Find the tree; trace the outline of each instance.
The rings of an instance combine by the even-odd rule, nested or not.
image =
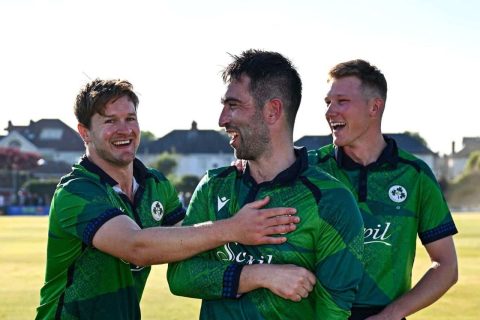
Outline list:
[[[164,152],[165,153],[160,154],[152,163],[152,167],[158,170],[163,174],[166,176],[168,176],[173,173],[178,164],[176,156],[172,154]]]
[[[29,170],[34,168],[38,166],[41,158],[38,154],[30,152],[23,152],[16,148],[0,148],[0,169],[9,170]]]
[[[469,156],[469,158],[467,162],[465,170],[465,174],[470,174],[474,172],[479,172],[480,170],[480,151],[473,151]]]
[[[177,191],[185,193],[193,193],[193,192],[200,181],[199,177],[198,177],[194,175],[185,175],[180,178],[180,179],[176,184]]]
[[[150,131],[141,131],[141,141],[143,142],[147,142],[152,141],[156,139],[155,135]]]
[[[414,132],[406,131],[403,133],[415,139],[420,142],[420,143],[426,147],[428,147],[428,145],[425,139],[417,132]]]

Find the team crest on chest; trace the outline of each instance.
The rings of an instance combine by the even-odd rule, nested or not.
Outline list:
[[[163,216],[164,212],[164,209],[162,203],[159,201],[154,201],[151,206],[151,212],[152,216],[156,221],[160,221]]]
[[[407,196],[407,192],[405,188],[403,186],[397,185],[393,185],[389,190],[388,194],[390,199],[395,202],[398,203],[400,203],[406,200]]]

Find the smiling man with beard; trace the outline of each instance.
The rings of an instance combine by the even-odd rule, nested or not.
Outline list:
[[[342,184],[314,166],[309,165],[306,149],[293,147],[293,131],[296,114],[300,105],[302,85],[299,75],[288,59],[275,52],[249,50],[238,56],[232,56],[234,60],[224,71],[223,78],[228,87],[222,99],[223,106],[218,124],[225,128],[237,158],[246,160],[245,170],[238,173],[235,166],[210,170],[197,187],[183,224],[194,224],[209,220],[218,221],[234,216],[239,207],[266,196],[272,196],[271,206],[282,205],[296,208],[302,222],[295,231],[287,235],[288,244],[276,246],[267,245],[253,246],[233,242],[198,255],[182,262],[170,264],[167,275],[171,291],[175,294],[203,299],[200,319],[347,319],[361,274],[361,262],[363,247],[363,223],[352,195]]]
[[[150,265],[181,260],[203,251],[231,242],[250,244],[280,244],[286,241],[286,236],[272,237],[268,235],[291,232],[299,218],[292,216],[296,211],[291,208],[260,209],[269,201],[265,198],[245,206],[232,218],[190,227],[171,227],[183,219],[185,214],[174,187],[160,172],[145,166],[135,157],[140,141],[140,130],[137,118],[138,98],[129,82],[122,80],[96,80],[87,84],[78,94],[75,105],[75,112],[78,122],[78,131],[85,144],[86,153],[70,173],[61,179],[53,198],[50,210],[45,283],[41,291],[40,305],[37,310],[37,319],[140,319],[140,301],[150,270]]]

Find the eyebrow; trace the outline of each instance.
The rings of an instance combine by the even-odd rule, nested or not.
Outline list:
[[[113,118],[118,116],[111,114],[102,114],[104,115],[100,115],[106,118]],[[135,112],[131,113],[128,113],[127,116],[137,116],[137,113]]]
[[[221,103],[223,104],[231,102],[236,102],[240,103],[242,102],[238,99],[231,97],[222,97],[221,99]]]

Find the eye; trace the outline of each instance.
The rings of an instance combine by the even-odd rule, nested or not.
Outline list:
[[[104,122],[104,123],[109,124],[115,123],[114,122],[114,120],[112,119],[106,119]]]
[[[227,109],[234,110],[237,106],[238,105],[234,102],[227,102],[223,105],[229,108]]]
[[[132,122],[137,120],[138,119],[134,116],[131,116],[127,118],[127,122],[128,121]]]

